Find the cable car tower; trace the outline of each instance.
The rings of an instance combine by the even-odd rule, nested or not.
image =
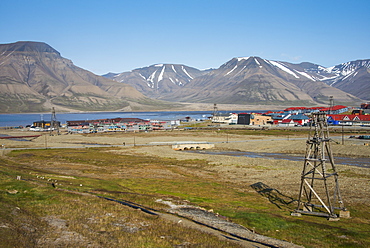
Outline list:
[[[339,220],[340,217],[349,218],[349,211],[346,210],[339,189],[338,174],[334,162],[330,145],[329,133],[325,113],[312,113],[309,136],[306,145],[306,149],[303,170],[301,176],[301,180],[297,208],[292,214],[292,216],[301,216],[301,214],[316,215],[326,217],[330,220]],[[339,217],[336,213],[340,209]]]

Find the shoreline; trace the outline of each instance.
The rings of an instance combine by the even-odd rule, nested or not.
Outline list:
[[[173,104],[183,104],[183,106],[178,108],[166,109],[159,109],[155,110],[151,109],[143,110],[144,109],[134,110],[128,111],[123,109],[107,111],[82,111],[76,110],[68,111],[58,110],[57,107],[59,106],[55,106],[57,114],[58,113],[109,113],[124,112],[128,113],[133,112],[173,112],[182,111],[186,112],[197,111],[214,111],[214,104],[210,103],[193,103],[173,102]],[[253,105],[247,104],[249,105],[235,104],[217,104],[219,111],[240,111],[263,110],[278,110],[287,108],[292,106],[288,105]],[[51,112],[0,112],[0,115],[5,114],[47,114]]]

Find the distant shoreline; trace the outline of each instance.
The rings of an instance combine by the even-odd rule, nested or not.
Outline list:
[[[161,109],[157,109],[155,110],[151,109],[125,110],[125,109],[106,111],[79,111],[77,110],[69,111],[58,109],[58,106],[54,106],[57,113],[79,114],[80,113],[113,113],[117,112],[118,113],[123,112],[127,113],[134,112],[170,112],[177,111],[175,112],[181,111],[185,112],[192,111],[214,111],[214,104],[210,103],[180,103],[185,105],[181,108]],[[287,108],[293,106],[289,105],[252,105],[230,104],[217,104],[218,111],[240,111],[263,110],[278,110]],[[7,114],[50,114],[52,110],[44,112],[1,112],[0,110],[0,115]]]

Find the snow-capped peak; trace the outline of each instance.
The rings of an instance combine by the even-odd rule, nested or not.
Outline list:
[[[237,57],[238,62],[243,60],[247,60],[251,57]]]

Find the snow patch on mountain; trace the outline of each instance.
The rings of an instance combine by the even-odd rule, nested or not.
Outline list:
[[[182,69],[187,76],[192,79],[194,78],[191,76],[190,75],[182,65]]]
[[[353,75],[354,76],[356,76],[352,74],[357,74],[357,72],[353,71],[352,71],[350,72],[346,75],[345,76],[345,77],[341,79],[344,80]]]
[[[154,80],[157,70],[155,71],[151,74],[147,80],[148,81],[152,82],[153,84],[154,82]]]
[[[260,66],[261,66],[257,59],[255,57],[254,60],[256,63],[257,64]]]
[[[246,67],[246,64],[242,69],[237,72],[234,76],[235,77],[243,71]]]
[[[251,57],[239,57],[237,58],[238,62],[239,62],[243,60],[247,60]]]
[[[158,82],[161,82],[159,81],[163,80],[163,76],[165,68],[165,66],[163,66],[162,70],[158,78]]]
[[[305,72],[301,72],[296,70],[295,71],[303,76],[308,78],[309,79],[313,81],[315,81],[317,80]]]
[[[334,75],[336,76],[324,77],[323,77],[318,80],[322,81],[331,80],[336,78],[338,76]]]
[[[116,75],[112,78],[115,78],[120,76],[124,73],[120,73]]]
[[[239,65],[235,65],[235,67],[227,73],[223,76],[226,76],[233,72],[238,66]]]
[[[286,67],[279,63],[275,61],[265,60],[267,62],[271,64],[276,67],[277,67],[287,73],[292,75],[296,78],[299,78],[295,73]]]
[[[172,69],[177,75],[177,72],[174,67],[174,65],[172,65]]]
[[[331,75],[324,76],[319,79],[321,81],[326,81],[327,84],[334,87],[335,84],[344,80],[346,80],[357,75],[359,69],[363,67],[370,69],[370,60],[359,60],[357,61],[353,61],[340,64],[339,65],[326,68],[320,67],[318,69],[323,71]]]
[[[145,81],[146,79],[143,75],[139,73],[140,77],[141,76]]]

